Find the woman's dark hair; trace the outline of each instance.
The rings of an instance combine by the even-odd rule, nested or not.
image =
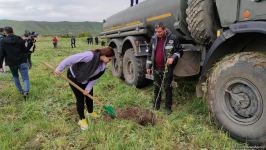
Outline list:
[[[100,56],[104,56],[103,55],[107,57],[113,57],[115,55],[114,51],[112,47],[104,47],[106,48],[99,49],[95,49],[96,52],[100,52]]]

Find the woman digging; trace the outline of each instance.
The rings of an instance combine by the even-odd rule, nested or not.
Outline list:
[[[64,59],[58,66],[55,70],[54,72],[56,75],[60,75],[66,67],[70,67],[69,68],[67,72],[67,76],[71,81],[75,83],[83,89],[84,89],[85,93],[83,93],[76,89],[74,86],[70,85],[71,88],[75,96],[77,101],[76,102],[77,111],[80,119],[78,123],[80,126],[82,130],[84,130],[88,129],[88,121],[89,120],[85,119],[84,108],[85,103],[86,103],[87,109],[89,114],[94,117],[98,115],[93,110],[93,100],[86,96],[84,95],[88,94],[93,95],[93,86],[96,82],[96,80],[102,76],[105,71],[106,66],[107,62],[108,64],[114,55],[115,55],[112,47],[106,47],[106,48],[98,49],[91,51],[86,51],[81,53],[75,54]]]

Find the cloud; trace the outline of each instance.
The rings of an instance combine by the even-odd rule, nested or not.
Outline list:
[[[1,13],[0,19],[21,20],[49,21],[98,21],[100,22],[111,15],[129,7],[130,3],[130,0],[0,0],[0,15]]]

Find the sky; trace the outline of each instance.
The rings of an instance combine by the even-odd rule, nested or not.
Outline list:
[[[101,22],[108,17],[116,13],[129,7],[130,5],[130,0],[0,0],[0,19],[5,19],[23,21],[27,20],[40,21],[50,21],[54,22],[59,21],[70,21],[74,22],[85,21],[94,21]],[[139,0],[140,2],[145,0]]]

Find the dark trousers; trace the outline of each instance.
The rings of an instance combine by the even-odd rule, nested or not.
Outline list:
[[[76,47],[75,43],[71,43],[71,47],[74,48]]]
[[[57,43],[54,42],[53,44],[55,49],[56,47],[57,49]]]
[[[70,85],[71,88],[75,96],[77,101],[76,102],[77,111],[79,115],[80,119],[85,119],[84,110],[85,106],[84,106],[86,102],[87,109],[89,113],[92,113],[93,111],[93,100],[86,96],[81,92],[74,87],[75,86]],[[77,81],[72,75],[70,71],[71,70],[68,70],[67,75],[68,78],[76,84],[83,89],[85,89],[87,85],[88,84],[82,84]],[[93,95],[93,89],[92,89],[89,94],[92,95]]]
[[[164,81],[163,80],[164,73],[165,69],[156,69],[155,67],[154,71],[153,76],[154,74],[154,107],[158,108],[156,109],[160,108],[161,99],[161,95],[163,90],[165,91],[166,100],[165,105],[166,109],[171,109],[172,103],[172,89],[173,71],[173,67],[168,67],[168,69],[166,71]]]

